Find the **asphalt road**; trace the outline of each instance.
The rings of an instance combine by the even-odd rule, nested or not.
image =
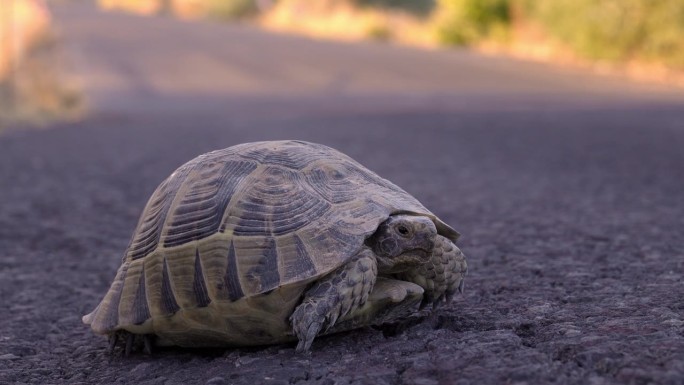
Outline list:
[[[59,125],[49,130],[11,131],[0,139],[0,383],[46,384],[256,384],[486,384],[681,384],[684,379],[684,92],[661,86],[650,86],[568,70],[457,51],[429,51],[374,44],[330,43],[264,33],[252,28],[97,13],[86,7],[55,8],[64,40],[91,100],[91,115],[81,122]],[[420,323],[401,331],[366,329],[316,339],[311,356],[294,355],[294,345],[222,350],[162,349],[150,357],[108,355],[106,341],[81,324],[80,317],[96,305],[109,286],[144,203],[159,182],[182,163],[203,152],[243,142],[286,138],[309,140],[335,147],[408,191],[464,235],[458,244],[467,255],[470,269],[465,294]]]

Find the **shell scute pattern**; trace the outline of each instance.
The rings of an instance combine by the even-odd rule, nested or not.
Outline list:
[[[162,227],[172,202],[172,198],[175,194],[176,179],[185,177],[183,170],[176,173],[163,182],[152,195],[144,211],[145,215],[141,217],[138,227],[128,249],[128,254],[132,260],[142,258],[154,250],[157,246],[161,235]],[[125,254],[124,258],[128,257]]]
[[[237,260],[234,244],[231,240],[225,259],[226,264],[225,267],[219,264],[219,268],[225,272],[214,282],[217,282],[216,290],[217,294],[215,297],[220,300],[236,301],[244,296],[244,293],[240,284],[240,280],[238,275]]]
[[[357,179],[352,177],[353,173],[353,169],[343,164],[333,164],[319,163],[314,166],[307,175],[307,182],[314,190],[328,201],[334,204],[339,204],[351,201],[355,199],[355,194],[361,186]]]
[[[140,325],[150,318],[150,313],[149,306],[147,302],[145,286],[145,276],[143,271],[140,275],[140,280],[138,288],[135,299],[133,303],[133,319],[130,321],[135,325]]]
[[[455,237],[457,233],[440,221],[416,200],[398,187],[374,174],[347,156],[325,146],[302,142],[289,141],[250,143],[208,153],[183,165],[160,185],[147,203],[118,273],[109,291],[99,306],[83,320],[97,332],[106,333],[121,329],[142,333],[150,332],[153,319],[180,328],[191,327],[193,317],[220,318],[215,309],[236,312],[236,320],[213,320],[229,323],[236,328],[250,327],[246,318],[255,317],[255,323],[269,323],[264,313],[282,311],[282,303],[293,305],[299,296],[293,287],[300,287],[344,264],[362,248],[365,240],[388,216],[398,212],[411,212],[431,217],[447,236]],[[246,298],[256,315],[248,315]],[[271,292],[272,299],[257,297]],[[197,313],[191,309],[207,309],[206,313]]]
[[[274,237],[250,237],[249,239],[242,237],[235,237],[234,241],[238,263],[237,267],[243,292],[248,293],[251,295],[258,294],[268,291],[276,287],[280,282],[280,274],[278,268],[278,254]]]
[[[330,148],[316,144],[298,141],[287,141],[285,142],[262,142],[256,143],[251,146],[241,148],[240,155],[242,157],[255,160],[262,164],[274,164],[293,169],[300,170],[313,161],[318,159],[329,158],[331,154]],[[306,147],[306,151],[301,150]]]
[[[278,236],[295,231],[307,225],[311,219],[318,217],[330,209],[330,204],[303,186],[304,181],[300,174],[291,170],[282,169],[276,166],[268,166],[261,170],[261,173],[253,178],[252,183],[236,203],[232,205],[231,213],[227,217],[223,227],[232,229],[234,236]]]
[[[238,160],[229,160],[222,162],[212,162],[198,170],[188,178],[184,186],[186,193],[179,203],[171,216],[172,219],[168,226],[164,240],[164,247],[171,247],[195,240],[201,239],[218,231],[223,219],[223,214],[240,183],[257,168],[257,163]]]
[[[195,263],[194,265],[193,290],[195,294],[197,306],[200,307],[205,307],[209,305],[211,301],[207,288],[206,282],[203,271],[201,260],[199,253],[199,249],[196,249]]]

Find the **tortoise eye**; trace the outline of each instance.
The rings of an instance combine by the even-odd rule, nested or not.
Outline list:
[[[398,225],[396,229],[401,236],[407,236],[410,234],[410,230],[404,225]]]

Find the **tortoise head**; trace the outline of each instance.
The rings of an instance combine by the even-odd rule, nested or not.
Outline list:
[[[380,225],[377,230],[367,241],[367,245],[372,248],[377,257],[378,269],[380,273],[396,273],[427,262],[430,258],[436,241],[437,232],[436,227],[432,220],[428,217],[412,215],[393,215]]]

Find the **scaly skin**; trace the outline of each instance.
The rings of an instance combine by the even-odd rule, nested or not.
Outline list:
[[[442,236],[438,235],[430,261],[418,267],[396,275],[397,278],[403,280],[415,283],[422,287],[425,291],[421,307],[431,304],[436,307],[441,300],[450,301],[452,297],[457,291],[462,292],[464,285],[464,279],[467,272],[467,264],[464,255],[456,245],[448,239]]]
[[[368,322],[368,314],[379,311],[374,308],[359,311],[367,301],[376,283],[378,268],[377,254],[369,248],[365,248],[344,266],[314,284],[305,292],[303,300],[290,317],[294,335],[298,338],[297,352],[304,352],[308,351],[315,337],[333,328],[337,321],[348,315],[357,322]],[[416,261],[419,265],[391,276],[396,280],[385,278],[387,283],[372,307],[387,299],[382,297],[395,295],[394,291],[404,293],[402,298],[409,298],[404,307],[411,308],[411,303],[416,304],[422,294],[421,308],[429,304],[435,306],[443,300],[449,300],[454,293],[463,289],[463,279],[467,271],[467,266],[464,255],[449,239],[435,234],[433,250],[427,262]],[[387,265],[389,272],[394,267],[390,265],[401,258],[393,257]],[[402,310],[402,305],[391,301],[391,308]],[[401,225],[410,226],[412,222],[400,222]],[[414,240],[409,236],[404,236],[409,241]],[[415,284],[415,290],[409,286]],[[424,294],[420,293],[422,287]]]
[[[306,291],[303,301],[295,310],[290,318],[295,336],[300,340],[295,351],[300,352],[308,351],[314,339],[320,332],[328,329],[334,325],[337,320],[362,306],[366,301],[375,283],[377,275],[377,266],[375,257],[371,249],[365,248],[354,257],[350,262],[331,274],[317,282]]]

